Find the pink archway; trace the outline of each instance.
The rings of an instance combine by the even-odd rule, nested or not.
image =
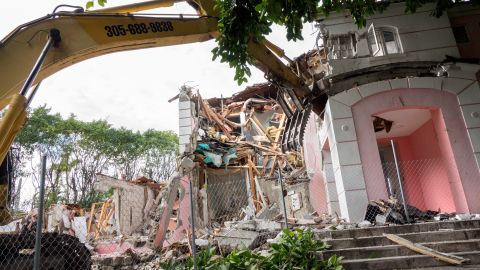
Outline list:
[[[447,177],[443,185],[439,182],[431,182],[438,188],[449,188],[450,197],[453,205],[447,209],[461,212],[480,212],[480,202],[478,196],[480,189],[480,176],[469,140],[468,135],[458,103],[456,95],[448,92],[431,89],[411,89],[399,89],[383,92],[363,98],[351,107],[356,130],[360,155],[363,166],[363,170],[368,197],[370,199],[387,198],[387,190],[381,166],[368,166],[368,164],[381,164],[376,137],[372,125],[371,116],[383,112],[418,108],[432,110],[432,122],[438,143],[441,157],[444,162]]]

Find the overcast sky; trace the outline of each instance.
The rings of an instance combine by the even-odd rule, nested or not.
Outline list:
[[[243,89],[247,86],[256,83],[264,82],[263,73],[252,66],[252,76],[247,84],[239,86],[233,81],[234,71],[225,64],[218,61],[213,62],[211,51],[215,45],[214,40],[201,43],[196,43],[170,47],[164,47],[116,53],[95,58],[76,64],[55,74],[44,80],[32,104],[33,108],[45,104],[65,116],[74,113],[82,120],[106,119],[116,127],[124,126],[131,129],[144,131],[149,128],[177,131],[177,102],[168,103],[167,100],[176,95],[180,86],[186,83],[199,88],[202,95],[207,98],[221,95],[228,96]],[[38,1],[17,0],[3,2],[0,17],[0,40],[19,25],[52,12],[57,5],[64,4],[85,6],[86,0],[46,0]],[[274,32],[268,39],[284,49],[289,57],[293,58],[313,48],[316,35],[311,25],[306,25],[304,31],[304,41],[295,43],[286,41],[283,29],[279,27],[274,27]],[[178,4],[173,7],[154,11],[166,13],[195,13],[187,4]],[[139,1],[109,0],[108,7]]]

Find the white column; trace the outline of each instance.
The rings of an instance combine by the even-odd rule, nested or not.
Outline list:
[[[179,148],[181,156],[183,153],[192,151],[190,139],[193,131],[194,123],[195,111],[194,113],[195,108],[195,104],[191,100],[189,96],[181,90],[179,98]]]
[[[330,127],[328,133],[328,139],[330,147],[333,172],[334,176],[341,216],[350,222],[358,222],[363,220],[368,201],[365,183],[354,124],[350,107],[330,99],[327,104],[325,116],[325,121],[329,121]]]
[[[326,194],[327,207],[329,214],[334,215],[336,213],[340,215],[340,208],[338,199],[338,195],[336,187],[334,172],[331,157],[330,151],[322,150],[323,167],[324,177],[324,187]]]

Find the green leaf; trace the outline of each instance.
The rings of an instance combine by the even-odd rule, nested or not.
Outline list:
[[[88,1],[86,4],[86,9],[89,9],[93,7],[94,6],[94,2],[92,1]]]

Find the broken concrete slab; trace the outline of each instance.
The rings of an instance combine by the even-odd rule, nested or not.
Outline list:
[[[278,207],[276,203],[273,203],[272,206],[263,208],[257,213],[256,218],[259,219],[272,219],[280,212]]]
[[[256,221],[254,220],[246,220],[244,221],[240,221],[235,224],[234,227],[241,230],[246,230],[255,231],[256,229]]]
[[[252,231],[278,231],[282,229],[282,224],[276,221],[260,219],[256,219],[254,220],[248,220],[233,222],[235,221],[229,221],[225,222],[225,227],[229,229],[234,229]]]
[[[256,220],[256,230],[259,231],[278,231],[282,229],[282,224],[278,222],[269,220]]]
[[[359,223],[358,222],[358,227],[361,228],[365,228],[372,227],[373,225],[373,224],[366,220],[363,221]]]
[[[208,240],[204,239],[195,239],[195,244],[200,247],[206,247],[210,245],[210,242]]]
[[[218,243],[219,247],[225,250],[230,250],[237,249],[246,248],[250,249],[254,247],[258,237],[260,236],[260,232],[245,230],[235,229],[230,230],[220,234],[215,237]]]

